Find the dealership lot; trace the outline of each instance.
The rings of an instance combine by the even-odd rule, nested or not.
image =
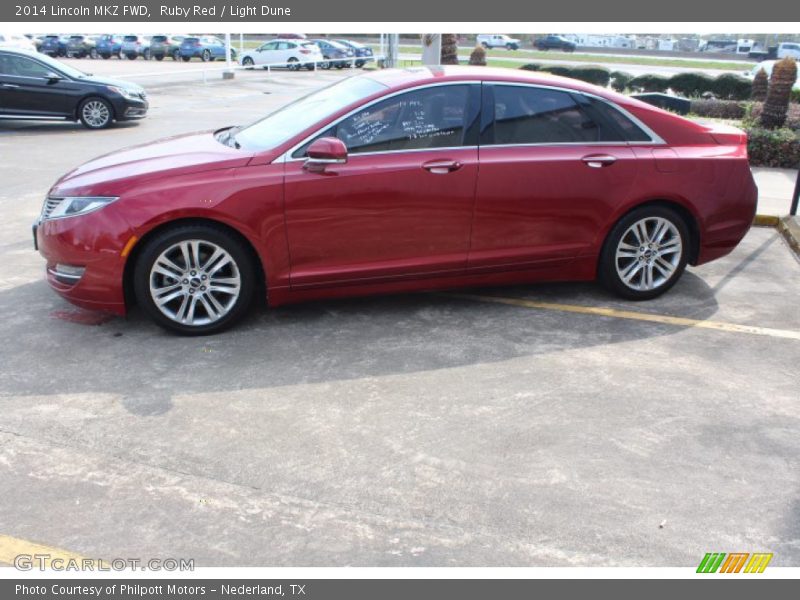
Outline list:
[[[182,65],[136,62],[119,64],[150,89],[151,113],[146,120],[94,133],[72,123],[0,123],[0,204],[6,217],[0,225],[0,312],[0,553],[35,543],[88,557],[193,558],[200,565],[522,566],[694,566],[709,551],[774,552],[773,565],[796,565],[800,557],[800,406],[797,372],[800,356],[800,264],[773,229],[754,229],[731,256],[688,272],[667,296],[641,305],[618,301],[590,284],[537,285],[469,291],[469,295],[423,294],[313,303],[270,310],[257,309],[235,330],[210,338],[178,338],[162,332],[135,310],[128,320],[106,319],[72,308],[46,287],[43,261],[32,249],[30,228],[49,186],[59,175],[93,156],[167,135],[248,121],[344,74],[238,72],[234,82],[223,82],[218,72],[203,85],[199,66],[177,79],[150,74]]]

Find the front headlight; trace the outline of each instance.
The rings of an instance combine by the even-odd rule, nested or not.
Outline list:
[[[120,87],[114,86],[107,86],[110,91],[115,92],[119,94],[128,99],[137,100],[141,99],[138,91]]]
[[[43,220],[62,218],[83,215],[100,209],[117,200],[119,197],[102,197],[89,196],[85,197],[48,198],[43,206],[42,216]]]

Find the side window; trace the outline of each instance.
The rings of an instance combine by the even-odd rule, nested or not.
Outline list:
[[[578,101],[598,125],[598,141],[617,141],[640,142],[649,142],[653,141],[649,135],[619,110],[599,99],[575,94]]]
[[[259,48],[263,51],[271,51],[276,49],[277,47],[277,43],[275,42],[270,42],[263,45]]]
[[[468,96],[468,85],[453,85],[428,88],[410,92],[396,96],[362,110],[341,122],[336,129],[336,136],[343,141],[351,153],[404,150],[459,146],[463,144]]]
[[[5,55],[0,63],[0,71],[4,74],[16,76],[44,78],[52,71],[46,67],[35,61],[25,57],[10,55]]]
[[[568,92],[530,87],[498,85],[494,87],[495,105],[495,125],[494,144],[535,144],[588,142],[599,141],[599,127],[579,107]]]

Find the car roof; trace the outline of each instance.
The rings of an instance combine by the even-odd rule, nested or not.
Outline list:
[[[565,87],[571,89],[609,96],[615,95],[596,86],[574,79],[562,77],[544,72],[520,69],[498,68],[478,66],[429,66],[382,70],[373,72],[367,76],[387,86],[400,88],[425,83],[433,83],[463,80],[470,81],[480,80],[489,81],[503,81]]]

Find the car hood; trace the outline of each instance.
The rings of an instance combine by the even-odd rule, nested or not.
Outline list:
[[[144,92],[144,88],[137,84],[126,81],[113,78],[91,75],[85,75],[78,79],[81,83],[85,83],[108,86],[113,86],[139,92],[139,93]]]
[[[253,153],[226,146],[216,140],[213,131],[197,133],[170,137],[150,143],[131,147],[98,157],[80,166],[63,176],[52,188],[49,195],[119,195],[128,187],[132,180],[140,181],[163,177],[173,177],[211,170],[231,168],[247,165]]]

